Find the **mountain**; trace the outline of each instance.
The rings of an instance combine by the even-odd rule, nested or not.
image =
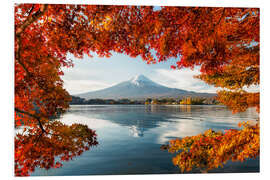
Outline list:
[[[159,84],[151,80],[143,75],[137,75],[131,79],[118,84],[111,87],[100,90],[85,93],[74,95],[76,96],[87,99],[94,99],[98,98],[103,99],[120,99],[124,98],[133,99],[158,98],[169,98],[167,97],[176,98],[185,96],[198,97],[211,97],[215,95],[216,94],[204,93],[198,93],[191,91],[181,90],[183,89],[170,88]]]

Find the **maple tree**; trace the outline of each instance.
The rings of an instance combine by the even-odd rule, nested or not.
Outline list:
[[[217,99],[235,112],[244,111],[250,107],[256,107],[259,113],[260,101],[260,92],[249,92],[244,89],[253,86],[257,86],[260,84],[259,71],[259,10],[251,8],[244,9],[232,8],[192,8],[186,18],[182,18],[181,28],[183,28],[182,38],[183,42],[179,43],[177,48],[180,52],[181,56],[175,68],[180,68],[200,66],[201,74],[196,77],[201,79],[207,83],[214,86],[224,88],[222,91],[218,91],[218,95]],[[258,156],[260,148],[259,143],[259,124],[254,125],[245,125],[243,129],[239,130],[232,130],[227,133],[208,131],[193,137],[186,137],[182,139],[171,140],[167,151],[178,154],[173,159],[173,163],[179,167],[182,171],[190,171],[196,167],[206,171],[221,166],[229,160],[243,160],[249,158],[254,158]],[[177,36],[173,37],[175,30],[168,33],[172,39],[170,43],[166,44],[166,49],[170,50],[175,48],[176,44],[171,44]],[[173,12],[168,9],[168,13]]]
[[[190,171],[194,168],[200,168],[201,172],[206,172],[214,168],[222,167],[226,162],[230,160],[235,161],[243,161],[248,158],[255,158],[259,155],[260,143],[260,132],[258,124],[252,125],[245,123],[239,126],[245,126],[242,130],[229,129],[224,133],[220,132],[222,131],[216,132],[210,129],[201,134],[195,136],[187,137],[180,139],[171,140],[169,145],[162,146],[162,149],[167,149],[171,153],[178,153],[172,160],[174,165],[178,166],[182,172],[186,171]]]
[[[62,161],[67,161],[72,159],[73,157],[81,155],[85,151],[90,150],[90,147],[98,145],[95,132],[87,127],[87,125],[77,124],[73,124],[69,126],[62,123],[58,121],[52,121],[54,122],[47,123],[44,127],[48,133],[44,133],[40,128],[34,128],[26,129],[24,133],[18,133],[15,138],[15,176],[27,176],[34,171],[36,167],[48,169],[53,168],[58,168],[62,166]]]
[[[191,105],[191,97],[186,97],[188,98],[184,98],[180,103],[181,104],[187,105]]]
[[[82,59],[85,54],[91,57],[91,53],[95,52],[100,56],[110,57],[112,52],[123,53],[132,57],[140,56],[149,64],[173,59],[177,61],[171,68],[193,68],[199,65],[201,74],[196,77],[214,86],[226,89],[218,93],[218,100],[231,108],[234,112],[243,111],[250,107],[256,107],[259,112],[259,92],[249,92],[244,89],[253,86],[258,86],[260,82],[259,73],[259,51],[260,47],[259,36],[259,25],[260,13],[258,8],[181,7],[163,7],[159,10],[154,10],[152,6],[104,6],[100,5],[28,4],[15,4],[15,41],[14,45],[15,61],[15,126],[25,125],[34,128],[40,128],[42,132],[47,133],[43,126],[48,122],[50,118],[66,110],[69,106],[70,97],[68,93],[63,87],[63,82],[61,78],[63,74],[62,67],[73,67],[72,60],[67,58],[68,53]]]

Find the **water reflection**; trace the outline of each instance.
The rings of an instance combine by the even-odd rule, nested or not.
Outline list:
[[[110,123],[108,127],[116,124],[121,126],[128,127],[130,134],[134,137],[143,137],[146,132],[152,129],[163,127],[157,139],[158,143],[163,144],[167,142],[174,137],[182,137],[195,135],[201,133],[210,128],[216,130],[220,130],[221,126],[223,129],[236,128],[238,123],[244,121],[251,121],[255,122],[258,116],[254,109],[249,109],[244,113],[232,114],[226,107],[222,106],[178,105],[170,105],[164,106],[156,105],[140,106],[136,105],[124,106],[114,106],[100,105],[98,106],[72,106],[71,110],[69,111],[71,116],[78,116],[85,121],[79,123],[85,123],[92,127],[96,127],[94,123],[90,124],[91,120],[99,124],[106,124]],[[65,121],[69,118],[66,117],[62,119]],[[75,122],[72,119],[71,122]]]
[[[78,124],[66,125],[58,121],[54,121],[49,123],[44,126],[46,132],[42,132],[40,128],[36,127],[32,128],[28,128],[25,132],[21,133],[17,133],[15,137],[15,176],[27,176],[34,171],[37,167],[46,169],[47,170],[51,168],[58,168],[62,166],[62,162],[70,160],[74,157],[81,155],[85,151],[89,150],[90,146],[95,146],[98,144],[95,131],[89,129],[87,125]]]
[[[142,126],[141,128],[136,126],[132,126],[128,129],[130,129],[130,134],[134,137],[143,137],[144,133],[144,129]]]
[[[192,136],[195,135],[204,130],[205,129],[201,126],[201,122],[187,119],[184,119],[174,124],[173,126],[169,124],[167,125],[171,128],[168,128],[158,137],[157,142],[161,144],[164,144],[170,140],[170,139],[178,137]]]
[[[199,106],[171,105],[167,106],[121,105],[85,105],[79,106],[71,106],[70,110],[59,119],[64,124],[69,125],[76,123],[84,124],[96,130],[98,135],[99,145],[91,150],[86,152],[75,160],[64,164],[62,168],[56,169],[51,168],[48,172],[43,169],[38,169],[30,175],[36,176],[45,175],[87,175],[132,174],[158,174],[179,173],[179,168],[173,165],[172,160],[174,156],[166,151],[161,151],[159,147],[163,144],[167,144],[170,140],[199,134],[210,128],[216,131],[233,128],[237,128],[237,124],[243,121],[252,120],[256,121],[258,115],[253,108],[243,113],[237,114],[232,114],[225,106]],[[226,164],[223,168],[216,169],[215,172],[259,172],[259,160],[257,159],[242,163],[235,162]],[[194,172],[201,172],[195,170]]]
[[[183,113],[180,119],[192,119],[191,114],[191,106],[161,106],[157,105],[141,106],[109,106],[103,105],[105,106],[72,106],[72,110],[68,111],[74,115],[79,115],[79,116],[91,119],[99,119],[109,121],[116,124],[129,127],[132,131],[135,130],[135,131],[139,130],[141,135],[145,131],[150,129],[159,127],[161,123],[166,122],[173,122],[177,119],[179,119],[178,114]]]
[[[191,105],[182,105],[184,106],[179,106],[180,110],[183,112],[191,113],[189,112],[191,112]]]
[[[144,132],[150,129],[158,127],[161,122],[168,122],[168,119],[174,117],[171,113],[171,109],[165,108],[161,106],[108,106],[89,106],[82,109],[76,107],[71,109],[70,112],[74,115],[78,115],[81,117],[85,117],[91,119],[97,119],[109,121],[113,124],[116,124],[127,127],[131,130],[131,134],[136,134],[141,135],[138,137],[142,137]]]

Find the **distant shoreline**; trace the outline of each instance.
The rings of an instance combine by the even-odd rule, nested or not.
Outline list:
[[[87,99],[75,96],[71,96],[72,98],[72,102],[71,100],[70,105],[76,105],[74,104],[81,105],[215,105],[220,104],[215,98],[211,97],[192,97],[186,96],[188,97],[170,98],[155,98],[135,99],[129,99],[125,98],[121,99],[114,100],[116,99],[98,99],[100,98],[92,99]]]
[[[70,104],[70,106],[84,105],[87,106],[100,106],[98,105],[102,106],[106,105],[107,106],[116,106],[120,105],[127,106],[226,106],[222,104],[192,104],[188,105],[182,104],[147,104],[149,105],[143,104]]]

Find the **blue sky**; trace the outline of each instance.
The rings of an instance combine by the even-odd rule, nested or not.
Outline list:
[[[190,90],[198,92],[215,92],[216,88],[209,86],[202,81],[198,79],[193,78],[193,76],[199,74],[198,68],[193,71],[189,69],[174,70],[169,67],[176,62],[176,59],[171,59],[166,62],[162,62],[155,64],[148,64],[139,57],[133,58],[123,54],[118,54],[114,53],[110,58],[102,58],[95,55],[92,59],[86,56],[82,59],[77,59],[71,55],[70,57],[74,63],[74,68],[63,69],[65,74],[63,77],[64,82],[64,86],[70,94],[74,94],[92,91],[101,89],[109,87],[121,82],[126,81],[137,75],[142,74],[154,81],[158,83],[169,87]]]

